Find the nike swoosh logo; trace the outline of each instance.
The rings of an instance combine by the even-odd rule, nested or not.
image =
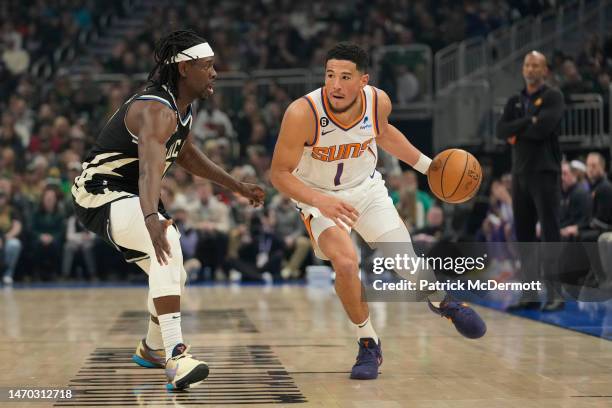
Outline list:
[[[181,316],[172,316],[172,319],[176,319],[180,317]]]
[[[320,134],[325,135],[332,132],[336,130],[337,129],[333,129],[326,131],[322,131],[322,133]]]

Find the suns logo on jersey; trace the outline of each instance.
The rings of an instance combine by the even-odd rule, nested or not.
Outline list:
[[[373,139],[371,138],[362,143],[351,143],[339,145],[327,146],[317,146],[313,147],[311,157],[317,160],[328,162],[352,158],[359,158],[368,148]]]

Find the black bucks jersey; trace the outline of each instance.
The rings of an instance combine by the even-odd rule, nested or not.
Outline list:
[[[176,112],[177,118],[176,130],[166,143],[166,154],[164,175],[176,159],[190,131],[192,120],[191,105],[185,117],[181,117],[174,96],[166,86],[148,88],[134,95],[122,105],[109,120],[98,137],[94,146],[84,161],[82,174],[76,178],[71,191],[75,205],[75,212],[83,224],[90,230],[100,235],[111,243],[108,218],[111,202],[125,198],[137,196],[139,192],[138,182],[139,178],[138,137],[130,132],[125,123],[125,118],[130,105],[134,100],[146,100],[157,101],[167,106]],[[164,211],[161,201],[159,211],[164,215]]]

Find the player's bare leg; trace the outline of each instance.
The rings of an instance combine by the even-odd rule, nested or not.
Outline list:
[[[367,303],[363,301],[361,281],[358,276],[359,268],[357,255],[353,244],[347,232],[337,227],[333,227],[327,229],[321,233],[318,240],[318,244],[322,251],[330,260],[336,275],[335,286],[336,291],[349,318],[355,324],[360,324],[365,321],[368,317],[369,312]]]
[[[378,337],[374,330],[370,321],[368,305],[363,299],[361,282],[358,276],[359,268],[357,255],[353,244],[347,232],[338,227],[326,228],[320,235],[317,242],[320,249],[330,260],[336,274],[335,287],[337,293],[349,318],[356,327],[359,346],[359,351],[356,362],[351,371],[351,379],[375,379],[378,375],[378,368],[382,362],[382,354]]]

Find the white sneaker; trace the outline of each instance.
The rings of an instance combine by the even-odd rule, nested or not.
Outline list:
[[[3,278],[3,284],[9,286],[11,286],[13,283],[13,278],[11,276],[7,275],[6,274]]]
[[[165,370],[168,381],[165,387],[169,390],[179,390],[187,388],[192,384],[199,383],[208,377],[209,371],[209,367],[205,362],[194,359],[188,352],[190,347],[180,343],[174,347],[172,354],[174,356],[166,362]]]

